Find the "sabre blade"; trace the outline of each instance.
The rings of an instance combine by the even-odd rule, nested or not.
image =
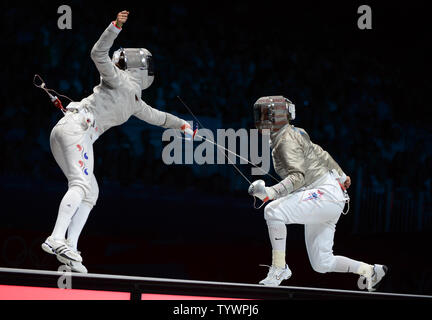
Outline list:
[[[278,183],[280,182],[279,180],[269,173],[264,171],[264,170],[253,163],[249,161],[249,160],[222,146],[213,141],[207,139],[195,133],[194,137],[195,136],[199,137],[204,140],[209,142],[230,153],[245,161],[253,166],[258,169],[266,175],[270,176],[272,178]],[[180,101],[185,107],[202,128],[205,128],[202,124],[194,114],[192,111],[186,104],[178,95],[177,97]],[[223,153],[224,155],[230,163],[231,164],[235,167],[238,172],[241,173],[244,178],[250,183],[250,180],[246,178],[242,172],[240,170],[229,158],[225,153]],[[197,129],[193,132],[198,131]]]
[[[250,164],[263,172],[264,174],[269,176],[279,183],[280,181],[269,173],[264,171],[264,170],[253,163],[251,162],[247,159],[228,149],[222,146],[215,142],[203,137],[198,134],[195,134],[195,136],[200,138],[206,141],[211,143],[216,146],[234,155]],[[228,158],[224,152],[225,157],[231,162],[231,164],[235,166],[235,164],[230,161],[229,156]]]

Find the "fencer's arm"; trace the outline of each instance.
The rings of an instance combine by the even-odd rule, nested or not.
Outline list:
[[[311,142],[314,151],[317,155],[324,163],[327,167],[331,170],[335,169],[341,177],[342,183],[346,180],[346,175],[337,163],[331,156],[328,152],[324,150],[318,145]]]
[[[119,71],[112,61],[109,56],[109,51],[112,46],[114,41],[122,29],[115,25],[115,22],[112,22],[104,31],[101,36],[98,40],[94,45],[91,51],[91,57],[95,64],[101,76],[103,81],[112,87],[118,86],[119,82]]]
[[[144,101],[140,100],[140,106],[139,111],[134,114],[134,116],[150,124],[163,127],[164,128],[181,129],[187,122],[169,113],[158,110],[148,105]]]
[[[277,199],[287,195],[292,192],[292,185],[290,180],[287,176],[287,178],[283,180],[279,183],[275,185],[270,187],[266,187],[264,180],[257,180],[252,183],[249,187],[248,192],[250,195],[255,196],[259,198],[264,202]]]
[[[296,190],[300,188],[304,185],[305,167],[305,162],[302,148],[300,144],[293,142],[285,142],[280,145],[277,151],[280,155],[281,160],[288,173],[287,177],[277,184],[267,188],[267,192],[269,195],[270,199],[277,199],[281,197],[285,196]]]

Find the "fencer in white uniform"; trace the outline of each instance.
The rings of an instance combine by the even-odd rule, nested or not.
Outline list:
[[[90,212],[96,203],[98,196],[98,185],[93,170],[94,166],[93,143],[105,132],[111,127],[120,125],[127,121],[130,117],[134,116],[150,124],[167,128],[179,129],[186,135],[192,134],[192,130],[187,122],[171,114],[154,109],[141,99],[141,92],[152,84],[154,78],[151,52],[143,48],[121,49],[114,52],[112,60],[109,56],[109,51],[127,19],[129,12],[123,11],[118,14],[117,19],[108,26],[91,50],[91,56],[100,74],[100,83],[93,89],[93,93],[79,102],[73,102],[68,105],[64,117],[60,119],[52,130],[50,137],[50,144],[53,156],[68,180],[68,190],[61,201],[56,222],[53,232],[42,245],[43,250],[56,255],[59,260],[78,272],[88,272],[83,264],[81,255],[77,248],[78,239]]]
[[[350,272],[360,275],[358,282],[361,289],[375,290],[378,284],[387,272],[387,267],[379,264],[372,265],[342,256],[335,256],[332,249],[336,225],[349,198],[346,190],[352,182],[329,154],[318,145],[313,143],[304,129],[298,128],[290,124],[290,120],[295,120],[295,107],[292,102],[282,96],[271,96],[258,99],[254,106],[255,124],[258,130],[268,129],[270,133],[270,142],[272,150],[272,157],[275,171],[283,180],[274,186],[266,187],[263,180],[254,181],[249,188],[249,193],[267,203],[263,213],[267,223],[270,240],[272,247],[272,263],[267,276],[260,284],[272,286],[278,286],[282,281],[290,278],[292,273],[285,260],[287,224],[303,224],[305,229],[305,241],[308,255],[312,268],[319,273],[336,272]]]

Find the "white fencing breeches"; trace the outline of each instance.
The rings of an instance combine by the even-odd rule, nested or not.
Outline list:
[[[268,224],[274,222],[281,222],[285,224],[305,224],[305,240],[309,259],[314,270],[321,273],[334,271],[336,263],[332,248],[336,224],[344,207],[344,195],[338,183],[331,173],[328,173],[312,185],[301,189],[289,195],[271,202],[265,207],[264,214]]]

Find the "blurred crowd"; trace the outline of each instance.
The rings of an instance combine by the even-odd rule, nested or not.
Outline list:
[[[412,79],[406,79],[402,71],[391,64],[387,65],[385,58],[343,47],[330,38],[317,40],[312,44],[304,42],[292,30],[280,28],[270,29],[243,23],[221,23],[219,15],[202,16],[181,5],[169,5],[153,11],[148,20],[138,19],[138,13],[133,12],[113,48],[142,46],[148,48],[155,57],[156,78],[153,86],[143,92],[143,99],[154,107],[176,114],[187,114],[185,108],[176,97],[181,96],[192,108],[197,115],[218,118],[225,128],[253,127],[252,105],[260,97],[266,95],[284,95],[296,104],[297,116],[294,125],[306,129],[314,142],[319,144],[331,154],[349,175],[356,178],[356,173],[361,166],[364,185],[379,189],[390,179],[394,185],[413,193],[431,188],[432,146],[431,132],[427,116],[417,111],[429,100],[423,87],[431,88],[430,83],[417,83]],[[115,19],[116,8],[101,8],[96,17],[91,10],[81,10],[83,4],[72,1],[74,17],[72,30],[59,30],[56,26],[57,15],[53,12],[44,16],[16,9],[7,9],[3,29],[6,39],[14,46],[3,66],[4,80],[0,90],[3,97],[0,120],[0,136],[3,153],[1,160],[2,175],[30,175],[37,178],[64,180],[51,155],[49,147],[50,130],[61,116],[60,112],[51,106],[46,94],[32,85],[33,75],[38,72],[46,81],[48,86],[77,101],[90,94],[100,78],[89,56],[92,46],[109,22]],[[132,137],[120,128],[111,129],[95,143],[96,162],[95,171],[99,182],[115,181],[124,185],[137,184],[163,184],[175,187],[179,178],[185,185],[219,193],[240,191],[227,189],[222,172],[217,172],[210,178],[195,175],[191,167],[185,165],[166,168],[152,142],[155,130],[144,124]],[[234,170],[229,179],[243,179]],[[49,4],[41,4],[41,11],[52,10]],[[26,15],[26,24],[21,26],[16,21]],[[239,6],[235,12],[242,13],[248,8]]]

